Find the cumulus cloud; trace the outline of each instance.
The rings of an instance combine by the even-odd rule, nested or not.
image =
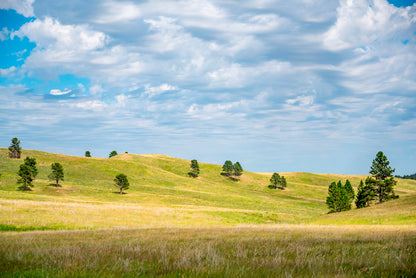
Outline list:
[[[338,15],[336,23],[324,35],[324,45],[329,49],[335,51],[352,48],[365,46],[377,41],[391,38],[404,39],[408,36],[409,32],[405,32],[410,28],[413,28],[416,21],[415,8],[404,9],[395,7],[384,0],[341,0],[340,6],[337,10]]]
[[[11,9],[15,10],[20,14],[21,14],[26,17],[33,17],[34,15],[33,4],[35,0],[4,0],[0,1],[0,9]]]

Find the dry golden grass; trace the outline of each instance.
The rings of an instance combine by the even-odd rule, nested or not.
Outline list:
[[[3,277],[32,276],[41,277],[120,277],[153,276],[174,277],[355,277],[412,277],[416,272],[416,231],[414,226],[354,226],[278,225],[268,226],[225,228],[112,229],[89,231],[60,231],[12,232],[2,233],[0,239],[0,270]]]

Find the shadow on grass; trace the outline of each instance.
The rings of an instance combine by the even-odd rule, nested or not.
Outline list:
[[[115,192],[111,192],[115,194],[121,195],[125,195],[129,193],[125,192],[123,192],[120,194],[120,192],[119,191],[113,191]]]

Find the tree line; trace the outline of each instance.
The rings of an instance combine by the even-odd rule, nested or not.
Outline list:
[[[373,161],[369,172],[372,176],[367,177],[364,182],[361,180],[358,186],[356,195],[348,179],[344,185],[342,185],[341,181],[330,183],[328,190],[328,195],[326,201],[327,206],[330,210],[329,213],[350,210],[352,202],[355,200],[355,204],[357,208],[368,207],[375,199],[379,204],[389,200],[399,198],[399,196],[395,194],[394,187],[397,183],[392,174],[394,173],[395,169],[390,167],[390,163],[382,151],[377,153],[376,157]]]

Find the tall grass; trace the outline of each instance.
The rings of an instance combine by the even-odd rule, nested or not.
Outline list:
[[[96,230],[92,231],[14,232],[2,233],[0,239],[0,277],[16,277],[20,276],[33,277],[129,277],[146,276],[181,277],[185,276],[204,277],[358,277],[366,276],[383,277],[411,277],[416,274],[416,231],[406,226],[350,226],[346,227],[295,225],[282,225],[269,227],[203,228],[125,229]]]

